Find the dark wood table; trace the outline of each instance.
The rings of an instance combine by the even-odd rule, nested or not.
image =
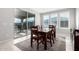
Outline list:
[[[43,35],[44,35],[44,40],[45,44],[44,45],[44,49],[47,50],[47,35],[50,30],[49,28],[44,28],[46,29],[42,29],[40,30],[39,28],[38,33],[39,33]]]

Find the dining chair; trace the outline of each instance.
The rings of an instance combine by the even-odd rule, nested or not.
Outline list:
[[[49,25],[49,29],[52,30],[51,34],[52,32],[52,36],[53,44],[55,39],[56,39],[56,29],[54,25]]]
[[[79,28],[78,30],[74,30],[74,49],[75,51],[79,51]]]
[[[32,26],[31,29],[31,47],[33,47],[33,42],[36,41],[37,43],[37,49],[39,49],[39,46],[40,42],[44,41],[42,40],[43,38],[43,36],[38,33],[38,26]]]
[[[50,30],[47,34],[47,42],[50,42],[51,48],[52,46],[52,30]]]

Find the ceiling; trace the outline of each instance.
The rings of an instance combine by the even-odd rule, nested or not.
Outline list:
[[[18,12],[17,13],[15,16],[17,18],[18,18],[22,19],[27,18],[27,14],[28,12],[28,17],[34,17],[35,15],[26,11],[20,10],[22,9],[17,9]]]
[[[39,13],[43,13],[47,12],[54,11],[62,9],[65,9],[63,8],[30,8],[33,10]]]
[[[44,13],[54,11],[62,9],[65,9],[63,8],[30,8],[31,10],[39,13]],[[20,9],[16,9],[17,11],[16,17],[19,18],[23,18],[21,19],[27,18],[27,11],[24,11]],[[28,17],[36,16],[34,14],[28,12]]]

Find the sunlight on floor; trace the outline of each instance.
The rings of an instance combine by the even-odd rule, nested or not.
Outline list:
[[[20,38],[14,39],[14,44],[18,43],[30,38],[30,35]]]
[[[73,47],[73,43],[71,39],[69,38],[71,37],[67,37],[66,40],[66,51],[73,51],[74,50]]]

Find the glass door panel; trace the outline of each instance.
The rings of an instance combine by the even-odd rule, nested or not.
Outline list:
[[[27,35],[31,34],[31,31],[30,33],[31,29],[30,31],[31,27],[34,25],[35,21],[34,22],[35,18],[36,17],[28,17],[27,22],[27,26],[28,24],[27,29]]]
[[[54,25],[57,26],[58,19],[58,15],[56,14],[51,14],[50,17],[50,25]]]
[[[49,26],[49,15],[45,15],[43,16],[42,25],[43,25],[42,28],[48,28]]]
[[[25,25],[23,21],[24,21],[24,19],[16,18],[15,19],[14,24],[14,28],[15,38],[18,38],[26,35],[25,32]]]

